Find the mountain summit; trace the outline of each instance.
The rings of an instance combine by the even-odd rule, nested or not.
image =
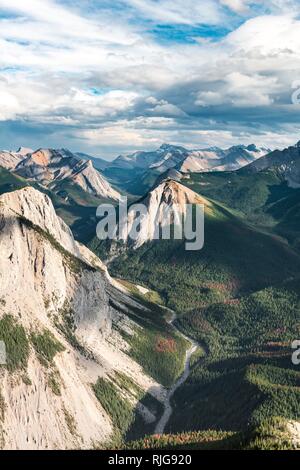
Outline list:
[[[246,166],[243,170],[247,172],[251,172],[256,173],[265,170],[273,170],[277,172],[288,184],[292,188],[300,188],[300,140],[298,143],[283,150],[276,150],[267,154],[265,156]]]
[[[135,408],[138,402],[137,397],[130,395],[122,384],[126,381],[141,392],[151,389],[150,400],[163,399],[164,389],[142,369],[138,362],[128,355],[129,346],[120,334],[125,331],[128,338],[134,338],[137,328],[140,335],[144,328],[135,322],[139,315],[151,315],[150,304],[146,306],[130,296],[129,291],[111,278],[102,262],[85,247],[75,241],[70,230],[56,214],[49,197],[33,188],[27,188],[0,196],[0,244],[1,248],[0,267],[1,290],[0,301],[0,339],[6,344],[7,362],[1,367],[0,414],[0,447],[6,449],[61,449],[91,448],[112,438],[115,426],[108,411],[96,394],[95,388],[100,376],[101,386],[114,392],[118,402]],[[141,413],[151,422],[155,421],[155,415],[144,406],[140,405]],[[134,309],[133,321],[128,317]],[[114,388],[111,382],[118,383],[118,388]]]
[[[137,239],[133,242],[127,238],[128,243],[135,248],[141,247],[145,243],[149,241],[154,240],[158,227],[164,228],[182,221],[186,217],[187,211],[187,205],[199,204],[203,204],[207,210],[210,210],[211,204],[208,200],[176,181],[171,179],[166,179],[161,182],[148,193],[139,203],[144,205],[146,209],[146,213],[141,222],[141,227]],[[134,210],[129,210],[127,220],[128,224],[127,231],[129,234],[133,226],[135,218],[135,214]],[[125,239],[124,235],[122,238]]]
[[[51,149],[41,149],[29,154],[18,163],[15,169],[15,173],[22,177],[39,182],[52,190],[58,183],[68,180],[79,186],[84,190],[96,196],[102,197],[115,200],[119,199],[120,195],[94,167],[91,160],[85,160],[80,158],[76,155],[69,151],[64,149],[57,150]]]
[[[106,176],[118,186],[132,194],[141,195],[148,191],[155,182],[159,175],[164,175],[168,170],[173,169],[183,173],[198,173],[216,171],[235,171],[263,156],[267,154],[270,150],[265,148],[259,148],[252,144],[247,146],[243,145],[234,146],[227,149],[223,149],[215,147],[200,149],[189,149],[179,146],[167,144],[162,144],[158,149],[151,151],[139,151],[132,154],[119,156],[105,167],[104,174]]]

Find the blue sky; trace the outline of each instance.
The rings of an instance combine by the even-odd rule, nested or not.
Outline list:
[[[299,125],[300,105],[292,104],[293,83],[300,79],[300,2],[292,0],[251,1],[245,0],[129,0],[72,0],[0,0],[0,148],[13,149],[19,146],[34,147],[66,147],[111,159],[121,153],[128,153],[137,149],[153,149],[165,142],[196,148],[211,146],[227,146],[239,143],[254,143],[271,147],[284,147],[300,139]]]

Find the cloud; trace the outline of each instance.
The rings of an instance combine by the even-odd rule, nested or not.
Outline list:
[[[154,97],[150,96],[145,101],[146,104],[152,105],[148,108],[145,108],[149,111],[148,112],[154,115],[163,116],[177,117],[181,117],[186,116],[186,113],[185,113],[177,106],[163,99],[159,100]]]
[[[75,114],[87,115],[93,117],[104,117],[106,116],[111,117],[121,111],[127,110],[132,107],[138,95],[133,92],[127,92],[120,90],[113,90],[98,96],[93,93],[94,92],[72,88],[69,93],[61,96],[59,100],[58,99],[53,107],[57,110],[69,108],[70,111],[75,112]]]
[[[4,22],[4,29],[7,24],[6,34],[10,32],[11,35],[18,38],[30,35],[34,39],[45,39],[46,35],[51,41],[50,34],[50,27],[55,28],[55,35],[52,35],[52,41],[56,41],[60,36],[67,36],[79,39],[84,38],[91,40],[111,42],[122,44],[129,44],[137,38],[126,29],[118,27],[118,22],[107,24],[106,22],[107,16],[104,15],[104,20],[100,24],[75,12],[52,0],[26,0],[26,2],[22,2],[18,0],[0,0],[0,8],[4,11],[15,13],[19,15],[17,21],[10,18]]]
[[[300,77],[298,73],[300,68],[299,3],[292,1],[279,1],[205,0],[201,2],[174,0],[119,0],[116,5],[104,0],[84,0],[80,2],[45,0],[29,0],[25,2],[14,0],[0,0],[0,117],[2,128],[6,122],[11,133],[1,133],[2,147],[11,142],[13,126],[23,137],[26,128],[34,144],[23,142],[32,147],[44,133],[50,142],[72,147],[101,149],[110,157],[115,151],[143,147],[149,148],[166,141],[197,147],[209,142],[219,145],[243,139],[263,140],[264,132],[267,140],[276,135],[284,141],[283,132],[297,133],[299,109],[291,104],[291,84]],[[158,34],[164,27],[176,32],[172,41],[162,41]],[[182,41],[185,31],[193,35],[193,41]],[[216,26],[221,33],[214,36]]]
[[[228,74],[221,82],[212,84],[214,88],[219,91],[202,91],[198,93],[195,104],[201,106],[215,106],[225,104],[231,105],[235,107],[248,107],[267,106],[271,105],[274,101],[272,97],[279,87],[276,77],[269,77],[261,75],[247,75],[237,71]]]
[[[245,52],[255,51],[262,57],[263,55],[268,56],[283,53],[287,54],[292,53],[296,54],[299,59],[299,49],[300,43],[299,28],[300,22],[289,15],[282,15],[278,16],[272,15],[266,15],[251,19],[227,36],[226,42],[235,48]]]
[[[102,127],[95,129],[90,129],[76,132],[76,138],[87,140],[89,145],[105,148],[106,147],[111,147],[113,141],[115,145],[115,148],[120,151],[124,150],[129,152],[141,148],[148,148],[158,146],[165,141],[166,136],[169,134],[169,128],[173,121],[167,118],[137,118],[132,121],[122,120],[114,122],[105,123]]]
[[[158,1],[154,0],[128,0],[126,3],[132,6],[149,19],[155,20],[160,23],[183,24],[216,24],[221,23],[222,15],[217,3],[212,0],[201,0],[201,2],[197,2],[193,0],[185,0],[185,3],[180,0],[162,0]]]
[[[12,119],[15,119],[20,109],[19,103],[16,97],[11,93],[6,90],[2,90],[0,85],[0,104],[1,102],[0,111],[0,121],[4,121]]]
[[[225,6],[226,6],[235,12],[240,13],[245,13],[247,10],[248,12],[248,3],[250,3],[250,0],[220,0],[220,3]]]

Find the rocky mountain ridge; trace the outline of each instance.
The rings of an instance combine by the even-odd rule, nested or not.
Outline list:
[[[110,184],[99,171],[95,169],[91,160],[86,160],[67,150],[63,149],[38,149],[36,152],[21,148],[18,152],[13,153],[9,152],[0,152],[0,165],[13,172],[17,175],[31,181],[38,182],[48,188],[53,189],[65,182],[70,182],[78,186],[86,192],[98,197],[115,200],[119,200],[120,194]]]
[[[8,360],[7,367],[1,367],[1,418],[0,422],[1,446],[5,449],[24,449],[89,448],[99,445],[113,435],[113,424],[94,394],[92,385],[100,378],[118,371],[124,373],[137,383],[141,390],[151,390],[160,400],[164,393],[163,388],[143,372],[142,368],[127,354],[128,346],[119,333],[123,328],[132,336],[136,326],[125,314],[127,308],[146,309],[128,294],[127,290],[111,278],[102,262],[85,247],[75,241],[69,228],[56,215],[49,197],[32,188],[29,187],[0,196],[0,278],[1,284],[0,307],[0,337],[7,345]],[[11,346],[11,341],[17,341],[18,350]],[[145,414],[153,418],[150,412],[144,409]]]

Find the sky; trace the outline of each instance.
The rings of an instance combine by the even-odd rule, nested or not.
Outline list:
[[[154,149],[165,143],[197,148],[253,143],[270,148],[282,148],[300,141],[300,76],[300,0],[251,1],[247,0],[72,0],[0,0],[0,148],[13,150],[20,146],[35,148],[44,147],[67,148],[111,160],[118,155],[140,150]]]

